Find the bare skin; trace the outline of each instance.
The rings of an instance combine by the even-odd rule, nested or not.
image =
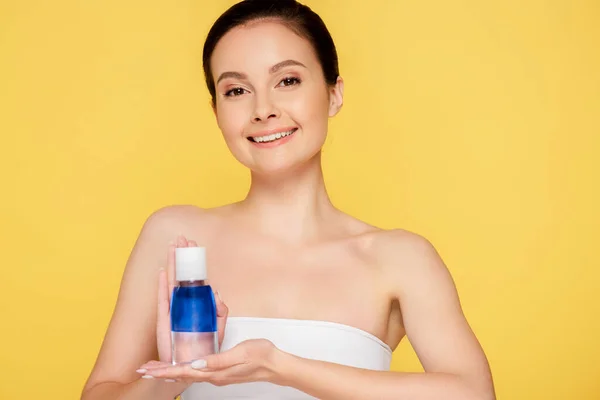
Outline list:
[[[277,358],[281,371],[247,372],[246,380],[264,380],[296,387],[320,398],[360,398],[361,390],[381,379],[379,398],[401,398],[494,399],[493,386],[486,357],[463,315],[452,278],[433,246],[422,237],[402,230],[381,230],[340,211],[330,201],[323,181],[320,150],[326,137],[327,119],[337,114],[342,106],[343,80],[327,87],[310,43],[276,22],[265,22],[231,30],[216,47],[212,60],[215,80],[226,71],[242,71],[246,78],[231,77],[218,81],[215,116],[232,154],[252,171],[252,186],[246,198],[240,202],[209,210],[191,206],[173,206],[158,211],[148,219],[128,260],[117,305],[95,367],[81,397],[86,400],[114,399],[169,399],[186,387],[157,380],[142,380],[136,370],[150,360],[170,361],[157,352],[157,304],[161,298],[156,289],[160,269],[165,267],[168,243],[178,237],[179,246],[196,245],[207,247],[209,281],[226,304],[228,315],[332,321],[355,327],[377,336],[394,349],[407,334],[426,371],[422,376],[376,373],[375,378],[365,372],[277,356],[266,345],[269,360]],[[277,147],[261,148],[247,137],[275,128],[297,128],[292,139]],[[301,62],[273,72],[271,67],[290,58]],[[311,371],[333,376],[321,384]],[[182,375],[158,371],[156,377],[177,378]],[[200,381],[201,376],[188,371],[186,377]],[[301,77],[301,84],[294,84],[289,78]],[[355,387],[348,384],[348,378],[356,382]]]
[[[196,226],[191,227],[191,231],[196,233],[193,237],[210,249],[208,262],[211,281],[229,307],[230,316],[254,316],[280,318],[311,319],[332,321],[358,327],[381,338],[392,348],[396,347],[404,333],[403,325],[396,323],[390,324],[390,314],[397,313],[400,309],[393,309],[392,287],[385,281],[384,266],[378,264],[376,246],[384,232],[335,210],[331,210],[332,223],[320,222],[323,233],[308,242],[293,243],[279,237],[258,233],[252,221],[241,209],[243,205],[232,205],[220,209],[203,211],[189,210],[190,217],[196,215]],[[204,227],[210,227],[208,233]]]

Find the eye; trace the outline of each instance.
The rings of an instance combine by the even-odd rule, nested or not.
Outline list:
[[[291,86],[296,85],[301,83],[300,79],[295,77],[287,77],[283,79],[282,79],[279,84],[278,86]]]
[[[246,90],[240,87],[236,87],[229,90],[223,94],[227,97],[236,97],[241,95],[245,93],[246,91]]]

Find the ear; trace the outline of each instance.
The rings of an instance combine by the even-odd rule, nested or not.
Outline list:
[[[342,78],[338,76],[335,84],[330,89],[330,95],[329,116],[332,117],[336,115],[340,110],[342,108],[343,102],[344,83]]]

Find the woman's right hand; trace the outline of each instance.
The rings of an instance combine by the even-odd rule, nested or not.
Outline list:
[[[157,328],[156,326],[158,354],[160,362],[172,362],[171,332],[170,319],[170,307],[171,299],[175,283],[175,249],[179,247],[198,247],[195,241],[189,241],[184,237],[180,235],[175,242],[169,245],[167,257],[167,269],[160,269],[158,283],[158,295]],[[217,313],[218,335],[218,343],[220,348],[223,340],[228,313],[228,308],[220,297],[217,290],[215,296]]]

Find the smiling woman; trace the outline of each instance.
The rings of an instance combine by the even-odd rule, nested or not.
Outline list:
[[[294,165],[310,165],[314,168],[319,165],[317,161],[327,133],[327,120],[338,112],[342,105],[343,80],[338,75],[330,84],[325,76],[337,74],[337,68],[327,75],[319,58],[336,59],[336,52],[331,50],[319,57],[312,42],[289,28],[289,24],[271,18],[248,15],[248,22],[230,27],[217,42],[211,37],[218,33],[223,21],[228,22],[229,13],[224,15],[210,34],[205,49],[205,69],[218,125],[232,154],[259,178],[260,173],[284,172]],[[316,35],[320,39],[327,31],[323,25]],[[243,2],[244,7],[250,9],[253,2]],[[295,141],[295,146],[282,146]],[[213,75],[218,77],[213,87]],[[249,146],[248,137],[255,144]],[[337,62],[329,64],[337,66]]]
[[[399,229],[384,230],[356,219],[333,206],[325,189],[320,153],[326,138],[329,119],[339,112],[343,103],[343,85],[333,41],[321,19],[311,9],[292,0],[246,0],[233,6],[218,19],[209,34],[204,47],[204,68],[216,121],[233,156],[251,171],[251,189],[243,201],[211,209],[183,206],[162,208],[147,219],[126,267],[118,302],[101,350],[82,396],[84,400],[119,399],[169,399],[181,393],[184,400],[234,399],[239,398],[276,399],[494,399],[494,390],[486,357],[463,314],[451,276],[432,245],[419,235]],[[169,295],[173,277],[175,247],[198,246],[209,248],[208,275],[219,293],[217,302],[221,353],[183,365],[173,365],[168,331]],[[406,334],[423,364],[425,373],[389,372],[392,351]],[[166,251],[169,256],[165,272],[160,261]]]

